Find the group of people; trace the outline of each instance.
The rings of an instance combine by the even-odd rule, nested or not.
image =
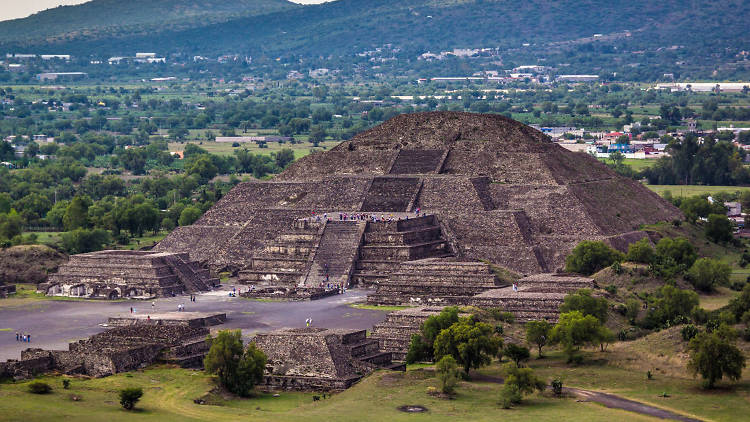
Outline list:
[[[22,333],[16,332],[16,341],[26,342],[30,343],[31,341],[31,334]]]
[[[197,297],[194,295],[190,295],[190,301],[192,302],[196,302]]]
[[[395,217],[393,214],[387,215],[382,214],[379,216],[375,214],[359,213],[350,214],[342,212],[338,212],[339,221],[359,221],[382,222],[390,222],[395,221],[408,220],[409,216],[408,214],[403,217]],[[314,219],[318,222],[331,220],[325,212],[322,216],[313,212],[312,215]],[[414,211],[415,216],[418,217],[427,215],[421,212],[421,208],[416,208]]]
[[[312,318],[307,318],[306,321],[306,327],[310,327],[311,326],[313,322]]]
[[[184,312],[185,308],[185,305],[181,303],[182,304],[178,304],[177,309],[178,312]]]

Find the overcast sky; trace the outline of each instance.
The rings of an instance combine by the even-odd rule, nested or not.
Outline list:
[[[36,12],[47,9],[56,7],[62,5],[71,5],[83,3],[89,0],[0,0],[0,21],[25,17]],[[289,0],[294,2],[307,4],[320,3],[332,0]]]

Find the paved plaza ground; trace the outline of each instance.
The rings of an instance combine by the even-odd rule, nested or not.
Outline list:
[[[126,316],[133,306],[138,314],[159,313],[177,311],[178,304],[184,304],[186,311],[227,313],[227,323],[211,329],[242,329],[244,338],[248,338],[257,332],[304,326],[306,318],[312,318],[314,326],[331,328],[371,329],[373,325],[383,320],[386,312],[374,310],[351,308],[351,304],[365,301],[368,290],[352,289],[343,294],[314,301],[289,302],[259,301],[229,296],[229,290],[218,290],[198,295],[196,302],[190,302],[189,296],[156,299],[154,307],[150,301],[75,301],[53,300],[37,301],[25,305],[0,307],[0,360],[19,359],[21,350],[30,347],[49,349],[66,349],[69,342],[88,337],[107,329],[103,325],[110,316]],[[17,342],[15,336],[16,331],[31,334],[31,343]]]

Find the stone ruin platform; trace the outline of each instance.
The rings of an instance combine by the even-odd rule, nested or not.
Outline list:
[[[11,295],[16,293],[16,286],[11,284],[5,284],[1,282],[0,283],[0,298],[6,298],[10,296]]]
[[[311,327],[305,328],[287,329],[257,334],[253,340],[258,348],[266,354],[268,359],[264,382],[258,387],[270,389],[318,391],[339,391],[350,387],[364,376],[377,369],[405,370],[405,365],[392,363],[390,353],[380,351],[378,339],[366,338],[366,330],[340,330]]]
[[[166,313],[142,314],[129,314],[122,316],[118,316],[108,317],[107,326],[114,327],[136,325],[176,325],[194,328],[199,327],[208,327],[223,324],[227,321],[226,313],[183,312],[164,312]]]
[[[162,297],[207,291],[218,284],[218,279],[210,277],[209,270],[204,268],[197,261],[191,261],[187,253],[176,253],[141,251],[106,250],[92,253],[73,255],[67,263],[59,267],[58,272],[50,275],[47,282],[39,285],[39,289],[46,292],[48,296],[66,296],[105,299]]]
[[[391,352],[394,360],[403,361],[408,351],[411,336],[420,332],[421,326],[429,316],[440,314],[445,305],[473,306],[485,309],[495,308],[513,313],[518,321],[545,320],[555,323],[559,317],[559,309],[563,302],[565,295],[583,288],[595,288],[594,281],[589,278],[566,274],[550,273],[552,274],[539,274],[519,279],[517,283],[517,292],[511,287],[486,290],[473,296],[453,296],[449,303],[438,300],[431,300],[424,306],[409,308],[389,313],[384,321],[374,326],[371,337],[379,340],[381,350]]]
[[[65,374],[101,377],[137,369],[156,363],[171,363],[184,367],[201,368],[203,359],[209,348],[206,338],[210,331],[205,327],[192,327],[184,325],[163,325],[137,324],[110,329],[86,339],[70,343],[68,350],[55,350],[29,349],[22,351],[20,360],[11,360],[0,363],[0,377],[8,377],[16,379],[30,378],[39,374],[54,371]]]

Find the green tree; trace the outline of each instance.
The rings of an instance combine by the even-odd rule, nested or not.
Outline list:
[[[523,395],[527,395],[532,394],[535,390],[541,392],[546,388],[546,383],[541,379],[536,376],[531,368],[520,368],[510,363],[503,366],[503,372],[505,380],[501,394],[501,402],[504,408],[510,408],[511,404],[517,404],[521,403]]]
[[[646,264],[650,264],[654,262],[655,258],[655,251],[647,237],[645,237],[636,242],[629,244],[627,253],[625,258],[627,261]]]
[[[732,241],[733,237],[733,226],[731,221],[725,215],[717,214],[708,214],[708,220],[704,227],[704,232],[710,240],[716,243]]]
[[[717,202],[711,203],[705,197],[699,196],[691,196],[693,197],[686,198],[682,200],[679,207],[685,216],[687,221],[694,224],[698,218],[706,218],[711,214],[719,214],[721,215],[726,214],[726,208],[721,204]]]
[[[437,337],[443,330],[448,328],[455,323],[459,321],[458,312],[458,307],[445,307],[438,315],[432,315],[423,323],[420,329],[420,334],[416,334],[412,335],[410,344],[406,359],[406,363],[413,363],[423,361],[434,361],[434,342]]]
[[[526,339],[528,343],[535,344],[538,348],[538,354],[539,358],[543,357],[542,352],[542,347],[549,343],[550,332],[552,328],[551,324],[549,322],[542,320],[537,321],[528,321],[525,326],[526,330]]]
[[[592,315],[598,319],[601,323],[606,323],[608,316],[608,310],[609,304],[606,298],[602,297],[593,297],[591,289],[580,289],[574,293],[566,295],[563,303],[560,308],[560,312],[563,313],[577,310],[581,312],[584,316],[588,315]]]
[[[710,258],[701,258],[696,260],[687,273],[686,277],[696,289],[707,292],[712,291],[716,286],[728,284],[731,273],[731,267],[726,263]]]
[[[578,273],[586,275],[590,275],[598,271],[611,265],[615,262],[621,261],[624,257],[622,253],[613,249],[601,241],[590,241],[586,240],[581,242],[577,245],[566,259],[566,271]]]
[[[12,208],[9,213],[0,213],[0,241],[9,240],[16,236],[23,234],[23,226],[24,222],[22,217]]]
[[[131,387],[120,390],[119,395],[120,403],[123,408],[127,410],[132,410],[143,395],[143,390],[139,387]]]
[[[68,205],[63,216],[62,222],[65,230],[73,230],[79,228],[85,228],[89,227],[88,214],[89,207],[93,204],[88,196],[82,195],[76,195]]]
[[[327,135],[326,130],[322,127],[317,125],[312,127],[310,131],[309,140],[313,145],[317,147],[319,143],[324,141]]]
[[[515,362],[516,366],[520,367],[523,361],[527,361],[530,357],[530,352],[528,348],[512,343],[507,343],[503,349],[503,355]]]
[[[86,229],[78,229],[61,234],[62,246],[69,254],[75,254],[91,252],[101,250],[104,246],[110,242],[110,237],[108,232],[102,229],[94,229],[90,230]]]
[[[279,152],[274,154],[275,164],[280,169],[284,169],[288,165],[294,161],[294,153],[292,149],[288,148],[282,148]]]
[[[207,372],[218,376],[220,384],[232,392],[244,397],[250,395],[254,386],[261,381],[267,360],[266,356],[252,343],[244,351],[240,330],[221,330],[215,338],[209,339],[211,346],[208,353],[204,359],[204,367]]]
[[[436,371],[437,377],[440,387],[440,391],[445,394],[449,394],[453,393],[460,378],[460,370],[457,363],[453,357],[449,355],[445,355],[436,365]]]
[[[193,160],[186,164],[186,173],[189,175],[197,175],[204,183],[210,180],[218,174],[218,170],[208,154],[204,154],[199,156]]]
[[[578,350],[583,346],[594,343],[599,339],[601,324],[599,320],[592,315],[584,315],[578,310],[560,314],[559,322],[553,328],[550,335],[552,343],[561,344],[569,362],[573,361]]]
[[[493,356],[497,355],[501,340],[493,335],[493,328],[488,324],[476,321],[474,317],[465,317],[439,333],[434,342],[434,358],[440,360],[445,355],[451,355],[463,368],[467,375],[472,368],[476,369],[490,363]]]
[[[180,214],[178,222],[179,226],[186,226],[192,224],[199,219],[202,213],[197,207],[191,205],[184,208]]]
[[[683,272],[684,271],[691,267],[697,258],[697,253],[691,243],[685,238],[666,238],[660,239],[656,246],[657,257],[661,260],[668,258],[672,260],[673,263],[681,267]]]
[[[683,290],[673,286],[665,285],[656,294],[657,299],[653,301],[650,305],[643,324],[647,328],[655,328],[661,325],[679,321],[689,316],[694,308],[698,306],[699,300],[697,293],[689,290]]]
[[[743,353],[736,345],[736,332],[731,328],[723,324],[712,333],[702,332],[696,335],[689,343],[690,358],[688,364],[688,369],[695,375],[700,374],[703,379],[705,388],[713,388],[716,382],[725,376],[731,380],[736,381],[741,378],[742,370],[746,365],[746,359]]]

